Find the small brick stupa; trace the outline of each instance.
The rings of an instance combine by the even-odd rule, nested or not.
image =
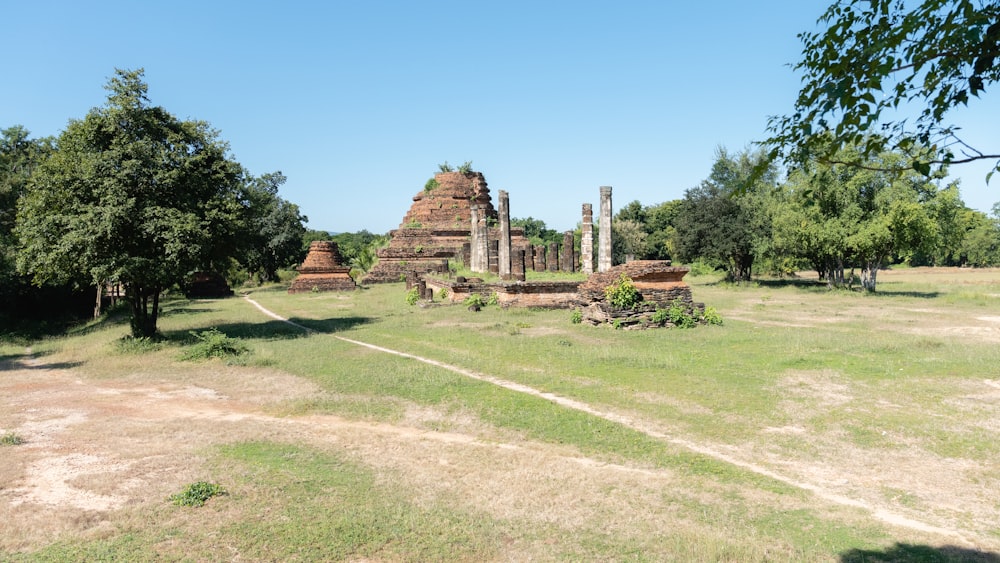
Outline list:
[[[495,225],[498,219],[497,212],[492,203],[486,181],[481,172],[444,172],[436,174],[419,194],[414,196],[412,205],[398,229],[390,231],[390,244],[377,252],[378,262],[361,281],[365,284],[399,282],[409,273],[446,273],[449,260],[463,258],[463,247],[469,244],[471,232],[471,205],[477,205],[489,224]],[[530,243],[524,238],[523,229],[511,229],[512,245],[516,248],[530,248]],[[490,238],[496,240],[495,232]]]
[[[289,289],[288,293],[298,293],[318,291],[350,291],[356,289],[356,284],[350,274],[350,268],[340,265],[341,257],[336,243],[331,241],[314,241],[310,245],[308,254],[301,266],[297,269],[299,273]]]

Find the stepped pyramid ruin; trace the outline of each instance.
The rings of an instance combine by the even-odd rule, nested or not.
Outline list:
[[[435,175],[420,193],[413,197],[413,202],[398,229],[390,231],[390,245],[377,251],[378,262],[361,281],[365,284],[399,282],[409,273],[447,273],[449,259],[462,259],[467,265],[471,232],[472,206],[478,206],[480,215],[490,227],[490,240],[497,240],[499,234],[495,226],[498,219],[484,176],[478,172],[442,172]],[[524,237],[523,229],[511,229],[512,247],[530,251],[530,242]]]
[[[297,268],[299,273],[288,290],[289,293],[299,293],[317,291],[350,291],[356,289],[356,284],[350,274],[350,268],[341,265],[341,258],[337,244],[332,241],[315,241],[310,244],[309,251],[301,266]]]

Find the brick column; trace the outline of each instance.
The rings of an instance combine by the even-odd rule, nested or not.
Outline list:
[[[565,231],[564,236],[562,250],[562,257],[560,266],[560,270],[564,272],[571,273],[575,271],[575,254],[574,235],[573,231]]]
[[[548,244],[547,261],[548,271],[553,272],[557,272],[559,269],[559,246],[557,242],[551,242]]]
[[[498,210],[499,220],[498,270],[498,273],[501,279],[510,279],[512,271],[511,260],[511,239],[510,228],[509,197],[507,192],[503,190],[499,190],[499,206]]]
[[[600,193],[599,237],[598,260],[598,271],[603,272],[608,271],[612,266],[612,186],[600,186]]]
[[[582,272],[588,275],[594,273],[593,254],[593,228],[592,205],[586,202],[582,207],[582,221],[581,225],[582,229],[581,248],[581,266]]]

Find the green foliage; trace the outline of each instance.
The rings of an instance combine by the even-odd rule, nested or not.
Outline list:
[[[546,245],[552,242],[562,243],[562,235],[555,230],[546,228],[545,222],[541,220],[537,220],[530,217],[525,218],[511,218],[511,228],[522,228],[526,237],[535,245]]]
[[[440,297],[442,300],[447,299],[450,294],[448,288],[441,288],[440,292],[439,293]]]
[[[457,171],[463,174],[469,174],[473,171],[472,168],[472,161],[467,161],[458,167]]]
[[[641,295],[630,278],[627,274],[622,273],[617,280],[605,288],[605,296],[609,304],[619,309],[633,309],[642,299]]]
[[[436,179],[432,177],[425,183],[424,188],[424,192],[430,192],[439,187],[440,183]]]
[[[115,342],[115,349],[119,354],[128,355],[139,355],[148,353],[159,349],[161,345],[159,341],[153,338],[147,337],[135,337],[128,335],[116,341]]]
[[[0,446],[15,446],[24,444],[25,442],[24,438],[17,434],[13,432],[9,432],[0,436]]]
[[[239,356],[250,351],[248,347],[237,338],[231,338],[217,329],[213,328],[208,330],[198,332],[190,330],[189,334],[197,341],[181,356],[185,360],[193,360],[215,358],[229,358]]]
[[[771,147],[770,155],[802,164],[815,160],[863,165],[868,158],[886,151],[901,151],[906,157],[890,164],[882,170],[911,170],[925,175],[942,172],[947,165],[983,159],[997,160],[997,155],[971,147],[959,137],[961,127],[943,121],[950,110],[967,105],[1000,78],[1000,67],[997,63],[1000,28],[996,2],[956,2],[948,0],[926,0],[903,2],[896,0],[836,0],[818,21],[826,30],[800,33],[804,58],[792,68],[802,74],[802,86],[791,115],[770,118],[768,128],[772,136],[765,143]],[[844,146],[860,147],[859,154],[843,160],[835,153]],[[902,108],[913,105],[917,119],[898,119]],[[931,147],[931,152],[919,151],[918,147]],[[992,171],[1000,169],[999,160]],[[957,156],[953,148],[961,147]]]
[[[198,481],[187,486],[182,492],[172,495],[168,499],[174,504],[180,506],[201,507],[211,498],[228,494],[226,490],[220,485],[203,481]]]
[[[277,192],[287,179],[279,170],[256,178],[249,178],[244,189],[244,197],[246,201],[236,257],[249,273],[257,275],[262,283],[278,281],[278,270],[298,265],[304,258],[303,243],[306,232],[304,223],[308,218],[300,213],[298,206],[279,197]]]
[[[472,293],[463,301],[463,305],[470,308],[483,308],[488,304],[488,300],[480,294],[476,293]]]
[[[497,292],[492,292],[489,296],[486,301],[486,305],[495,306],[499,305],[499,297]]]
[[[707,324],[712,325],[723,325],[723,319],[717,310],[713,307],[706,307],[704,314],[704,319]]]
[[[413,306],[418,302],[420,297],[419,292],[417,287],[413,287],[405,294],[405,302],[409,305]]]
[[[418,221],[412,221],[403,226],[406,228],[422,228],[422,223]]]
[[[667,309],[657,307],[655,311],[650,318],[652,322],[661,325],[665,324],[669,320],[668,313]]]
[[[675,300],[666,311],[667,319],[675,326],[679,328],[692,328],[696,326],[697,322],[695,318],[689,314],[686,306],[681,300]]]
[[[570,320],[572,324],[578,324],[582,323],[583,318],[582,313],[580,309],[576,308],[571,312]]]
[[[774,167],[770,167],[765,175],[749,185],[752,168],[763,159],[762,155],[745,151],[737,155],[731,155],[721,146],[717,151],[716,159],[709,177],[698,187],[687,190],[677,212],[676,223],[676,258],[687,263],[699,259],[725,266],[728,280],[736,282],[750,281],[754,260],[769,246],[771,232],[770,199],[778,175]]]
[[[446,160],[443,164],[439,164],[438,167],[441,173],[446,173],[454,171],[454,169]]]
[[[33,172],[30,189],[21,197],[15,233],[19,242],[18,268],[38,283],[71,281],[91,286],[111,280],[122,283],[132,313],[131,326],[134,337],[155,335],[160,294],[196,270],[221,270],[238,251],[246,219],[244,169],[227,155],[227,146],[205,122],[179,120],[162,108],[149,105],[142,71],[118,70],[106,87],[111,92],[104,107],[92,109],[84,119],[71,121],[58,139],[57,150]]]

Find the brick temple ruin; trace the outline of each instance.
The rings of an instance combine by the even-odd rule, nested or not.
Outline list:
[[[350,275],[350,268],[341,264],[342,259],[337,244],[332,241],[313,241],[310,245],[308,253],[301,266],[297,268],[299,274],[295,279],[288,290],[289,294],[319,291],[353,291],[358,286]]]
[[[460,260],[474,271],[495,273],[506,279],[517,279],[510,265],[513,256],[532,256],[532,247],[521,228],[511,228],[508,221],[501,226],[500,215],[493,204],[485,178],[480,172],[442,172],[435,175],[420,193],[413,197],[413,202],[398,229],[390,231],[390,244],[377,252],[378,262],[361,281],[365,284],[401,282],[412,272],[420,274],[448,274],[448,260]],[[506,192],[500,191],[501,210],[508,215]],[[501,238],[510,242],[505,245],[500,244]],[[520,275],[523,280],[523,266]]]

